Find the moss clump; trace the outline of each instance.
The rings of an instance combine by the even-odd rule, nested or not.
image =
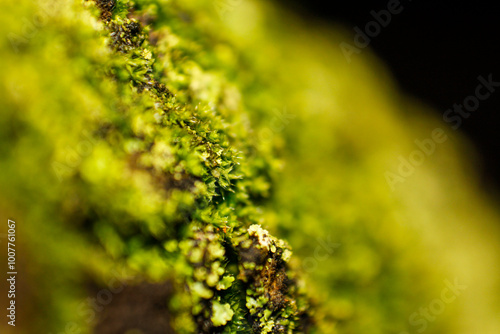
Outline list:
[[[20,333],[59,332],[75,326],[83,333],[110,333],[127,331],[191,333],[394,333],[412,329],[407,317],[441,293],[441,281],[435,279],[445,272],[431,254],[426,253],[414,231],[399,222],[440,224],[452,210],[436,211],[434,203],[414,201],[416,195],[437,200],[445,197],[425,192],[445,188],[453,183],[429,167],[414,184],[427,186],[392,193],[382,177],[394,158],[411,147],[415,134],[400,131],[410,127],[398,115],[400,98],[389,84],[380,84],[381,71],[369,55],[347,70],[341,51],[329,41],[342,38],[328,30],[301,26],[298,20],[266,3],[248,0],[225,9],[222,21],[216,13],[221,6],[210,1],[117,0],[105,1],[40,0],[30,3],[2,2],[0,84],[0,206],[19,223],[26,279],[38,284],[23,306],[31,321],[19,322]],[[442,157],[449,164],[448,175],[456,177],[465,189],[458,202],[480,206],[461,174],[459,159],[451,148]],[[454,325],[445,314],[428,329],[428,333],[444,333]],[[420,215],[429,211],[435,216]]]
[[[42,219],[48,221],[51,214],[55,216],[43,232],[33,226],[29,234],[52,234],[52,225],[62,227],[60,234],[74,235],[74,255],[65,251],[71,245],[58,242],[54,252],[74,263],[71,273],[81,281],[89,281],[98,286],[109,279],[114,268],[120,268],[133,278],[129,284],[141,286],[145,282],[169,282],[175,288],[164,302],[176,332],[232,332],[241,330],[288,333],[301,326],[297,303],[306,303],[306,298],[289,289],[286,262],[291,255],[282,242],[265,235],[266,244],[256,241],[255,229],[262,216],[253,203],[265,197],[271,181],[269,173],[275,161],[271,155],[262,153],[244,119],[245,113],[234,92],[235,85],[220,74],[216,76],[198,64],[193,54],[200,48],[189,40],[181,40],[170,28],[183,21],[174,10],[153,2],[120,2],[100,1],[79,7],[68,2],[69,7],[47,22],[45,33],[52,42],[33,41],[37,46],[28,45],[25,54],[34,58],[54,50],[58,40],[72,40],[66,44],[58,44],[57,62],[41,57],[43,73],[33,69],[21,85],[29,85],[41,99],[25,106],[12,95],[4,120],[18,124],[23,130],[16,134],[3,132],[11,147],[4,147],[7,156],[2,167],[6,170],[21,162],[13,155],[16,150],[27,152],[31,159],[51,157],[37,168],[45,182],[25,181],[19,176],[2,182],[21,190],[21,184],[45,199],[35,203],[39,209],[28,212],[25,220]],[[58,328],[65,322],[65,314],[56,311],[65,301],[47,291],[43,297],[52,300],[53,314],[60,314],[59,322],[53,317],[42,320],[48,328]],[[116,327],[108,313],[95,316],[98,333]],[[257,308],[247,308],[249,298],[269,299]],[[37,144],[38,156],[28,153],[36,146],[24,142],[34,140],[38,135],[46,138]],[[68,280],[60,282],[77,296],[82,290]],[[40,123],[39,111],[49,104],[56,106]],[[263,256],[251,262],[246,255],[251,246]],[[71,317],[84,328],[92,328],[79,313]],[[50,253],[31,254],[40,264]],[[31,61],[17,59],[18,67],[34,65]],[[243,265],[253,265],[253,272],[241,271]],[[130,319],[130,326],[147,329]],[[25,117],[16,114],[16,108],[23,108]],[[63,21],[68,30],[56,29]],[[56,67],[55,76],[47,76]],[[60,263],[61,270],[71,270]],[[208,55],[203,61],[213,62]]]
[[[248,285],[246,292],[246,306],[253,321],[253,329],[258,332],[267,333],[288,333],[306,325],[298,321],[302,313],[308,313],[303,309],[297,309],[297,299],[301,299],[296,293],[296,286],[287,272],[287,263],[290,259],[291,253],[287,245],[282,241],[271,236],[268,231],[264,230],[258,225],[251,225],[247,232],[234,240],[237,244],[241,261],[239,265],[239,278]]]

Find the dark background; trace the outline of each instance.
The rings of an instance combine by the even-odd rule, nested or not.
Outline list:
[[[392,16],[391,22],[380,33],[372,39],[369,46],[387,65],[403,91],[420,99],[432,106],[440,116],[455,103],[462,103],[467,96],[473,95],[478,82],[477,77],[481,75],[486,78],[491,72],[494,81],[500,82],[500,10],[493,0],[491,3],[472,1],[437,1],[401,0],[402,12]],[[481,104],[469,118],[464,119],[458,131],[465,133],[479,153],[479,166],[483,188],[499,194],[500,186],[500,161],[498,154],[500,147],[500,88]],[[290,6],[301,15],[342,25],[351,30],[353,39],[356,33],[352,29],[357,25],[363,32],[367,22],[374,20],[369,12],[387,9],[388,1],[352,2],[344,1],[300,0],[284,1],[285,6]]]

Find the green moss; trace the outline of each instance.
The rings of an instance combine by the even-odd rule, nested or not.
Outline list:
[[[2,3],[1,47],[0,182],[2,201],[25,226],[23,245],[32,264],[29,277],[40,284],[31,299],[37,312],[22,332],[62,331],[70,321],[87,334],[94,326],[78,303],[88,295],[87,284],[105,285],[114,278],[136,286],[145,281],[173,284],[167,310],[172,328],[178,333],[391,333],[408,329],[407,319],[416,306],[427,304],[439,290],[434,278],[442,273],[431,265],[413,232],[397,224],[401,211],[405,221],[419,220],[408,207],[413,202],[409,192],[390,194],[383,178],[387,156],[397,156],[402,147],[411,147],[412,134],[402,134],[396,95],[390,86],[379,84],[379,69],[369,56],[349,73],[340,52],[326,38],[327,31],[302,27],[291,17],[262,2],[242,1],[219,20],[213,1],[170,1],[152,0],[83,2],[42,0],[27,4]],[[428,333],[440,333],[451,326],[445,317]],[[437,180],[435,173],[427,170],[425,180]],[[429,189],[443,187],[439,182],[429,181]],[[458,160],[451,158],[453,171],[458,171]],[[43,13],[44,21],[35,21],[36,13]],[[44,272],[58,273],[44,279]]]

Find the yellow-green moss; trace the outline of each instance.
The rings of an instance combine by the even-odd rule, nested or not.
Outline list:
[[[407,318],[416,308],[429,302],[442,286],[434,279],[445,272],[431,262],[412,229],[402,225],[426,220],[414,213],[433,207],[414,205],[412,189],[392,193],[383,176],[401,152],[412,147],[414,133],[406,133],[407,121],[398,115],[402,101],[369,53],[350,66],[330,39],[339,40],[342,36],[329,30],[302,26],[297,19],[262,1],[235,2],[143,0],[103,1],[40,0],[33,2],[1,2],[0,51],[0,197],[12,216],[22,222],[22,245],[31,264],[26,277],[38,285],[29,298],[36,312],[19,329],[25,333],[60,332],[74,322],[83,333],[91,333],[100,314],[90,319],[85,300],[89,283],[104,287],[117,280],[131,286],[147,282],[172,284],[172,292],[165,302],[172,329],[178,333],[397,333],[411,328]],[[424,167],[422,179],[430,190],[444,188],[436,172]],[[450,175],[460,175],[459,161],[450,148],[441,158],[450,161]],[[427,333],[443,333],[454,326],[445,315]]]

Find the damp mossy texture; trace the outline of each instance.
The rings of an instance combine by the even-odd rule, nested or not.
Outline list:
[[[441,293],[443,273],[438,259],[423,249],[413,226],[446,218],[448,210],[435,211],[433,201],[441,200],[441,190],[453,184],[462,184],[461,196],[454,199],[466,207],[477,203],[460,167],[460,156],[449,141],[413,175],[387,182],[386,171],[397,173],[399,155],[412,152],[414,139],[437,124],[430,117],[411,118],[413,105],[395,91],[388,76],[366,49],[346,60],[337,44],[347,36],[324,27],[314,27],[266,1],[236,0],[108,0],[86,1],[54,0],[6,0],[0,4],[0,140],[0,210],[18,224],[19,271],[21,275],[17,333],[372,333],[398,333],[418,329],[407,318]],[[160,314],[154,321],[134,321],[133,314],[112,320],[112,311],[133,286],[158,287],[159,302],[149,306],[148,298],[131,299],[132,306]],[[427,334],[449,332],[455,305],[425,329]]]

